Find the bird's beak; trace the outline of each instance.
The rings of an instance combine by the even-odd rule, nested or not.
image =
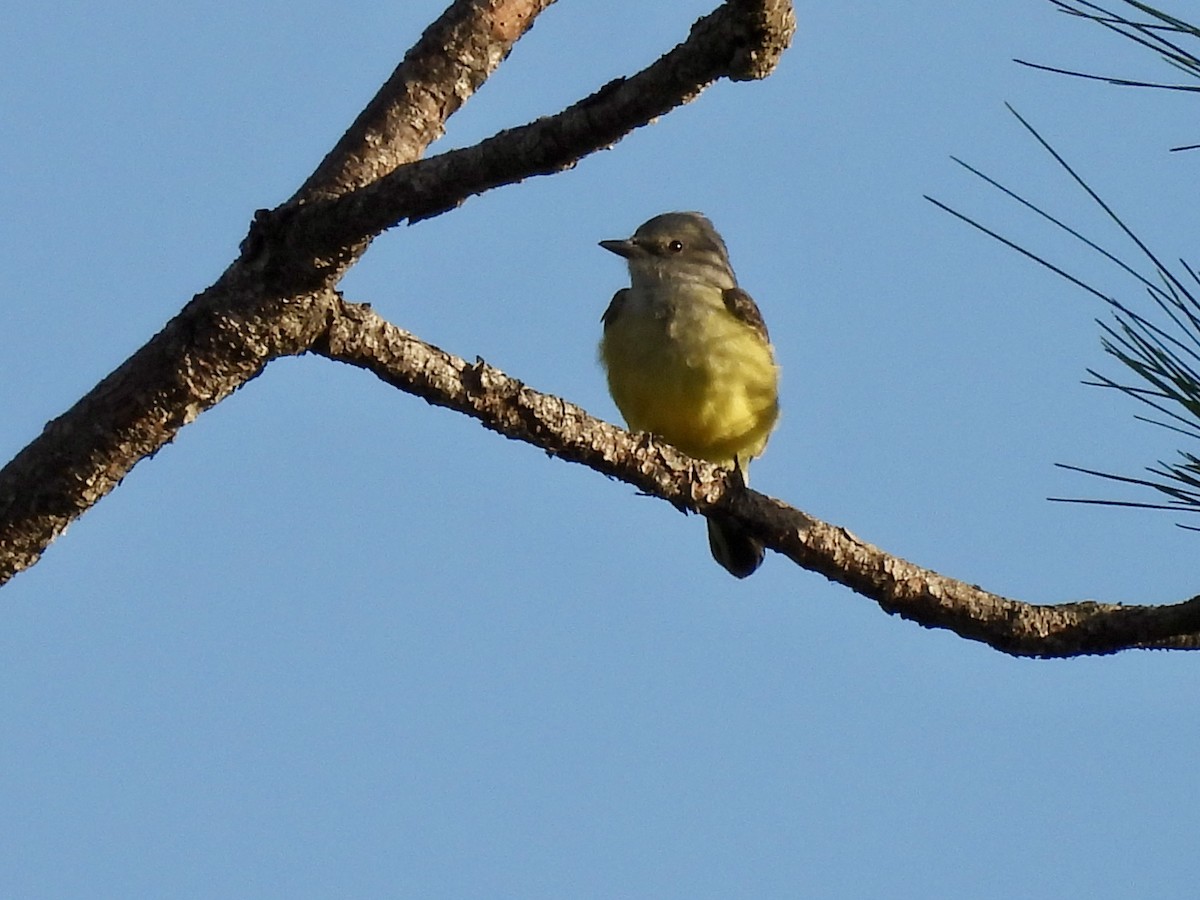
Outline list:
[[[625,239],[623,240],[603,240],[599,242],[599,246],[624,258],[628,259],[638,254],[641,249],[632,239]]]

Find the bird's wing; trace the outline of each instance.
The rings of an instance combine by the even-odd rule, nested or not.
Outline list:
[[[750,327],[760,335],[764,341],[770,342],[766,325],[758,306],[749,294],[740,288],[735,287],[724,290],[723,297],[725,307],[733,316]],[[613,305],[605,314],[607,318],[617,303],[617,298],[614,298]]]
[[[625,288],[617,291],[614,295],[608,307],[602,315],[601,320],[605,328],[609,327],[615,320],[620,313],[625,304],[629,289]]]

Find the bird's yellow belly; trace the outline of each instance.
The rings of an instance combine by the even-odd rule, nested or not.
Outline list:
[[[689,455],[727,466],[737,457],[743,465],[762,452],[778,416],[777,391],[778,371],[769,347],[758,335],[723,309],[713,309],[698,316],[664,319],[647,316],[619,318],[607,330],[601,345],[601,359],[606,367],[610,392],[630,429],[654,433]]]

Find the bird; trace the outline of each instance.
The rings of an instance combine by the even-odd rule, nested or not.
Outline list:
[[[598,351],[610,394],[630,430],[652,433],[690,456],[739,470],[745,478],[750,461],[762,454],[779,417],[779,369],[762,314],[752,297],[739,287],[724,240],[707,217],[698,212],[666,212],[644,222],[628,239],[599,241],[600,246],[626,260],[631,286],[618,290],[601,318],[603,331]],[[758,569],[766,555],[762,543],[732,520],[709,516],[707,524],[710,549],[715,560],[736,578],[745,578]]]

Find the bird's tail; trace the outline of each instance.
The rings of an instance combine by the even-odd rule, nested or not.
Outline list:
[[[715,560],[724,568],[739,579],[747,577],[757,570],[764,560],[765,549],[762,543],[748,533],[738,524],[728,519],[708,518],[707,525],[710,550]]]

